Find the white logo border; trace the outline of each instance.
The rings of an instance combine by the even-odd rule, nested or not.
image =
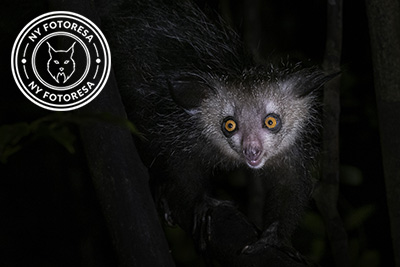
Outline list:
[[[11,64],[13,77],[20,91],[33,103],[45,109],[55,111],[68,111],[77,109],[87,104],[97,97],[100,92],[102,91],[108,80],[111,70],[111,52],[107,40],[99,28],[89,19],[77,13],[68,11],[51,11],[53,12],[48,12],[37,17],[32,20],[21,30],[16,39],[13,46],[11,56]],[[67,18],[76,20],[91,28],[93,32],[100,41],[100,43],[104,52],[104,62],[105,66],[99,83],[93,91],[86,97],[76,102],[69,104],[64,104],[62,105],[49,103],[31,96],[29,90],[20,78],[17,66],[19,64],[17,54],[20,48],[21,42],[34,27],[45,20],[53,18],[58,18],[60,17],[64,19]],[[41,102],[47,103],[43,105]]]

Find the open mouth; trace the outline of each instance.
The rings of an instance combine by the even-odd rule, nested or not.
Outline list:
[[[256,159],[246,159],[246,161],[247,165],[251,168],[257,169],[262,167],[263,166],[265,161],[263,157],[259,157]]]
[[[62,80],[60,81],[63,83],[67,80],[66,76],[64,72],[58,72],[56,79],[56,80],[59,84],[60,80],[59,82],[59,78],[60,76]]]
[[[261,143],[257,140],[253,141],[250,137],[248,141],[246,138],[246,142],[244,142],[243,146],[242,155],[243,155],[247,165],[251,168],[257,169],[262,167],[263,166],[265,162],[265,158],[264,156],[266,152],[265,152]]]

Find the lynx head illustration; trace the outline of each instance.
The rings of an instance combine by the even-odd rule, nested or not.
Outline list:
[[[58,83],[65,83],[71,76],[75,70],[75,62],[73,58],[75,41],[68,50],[56,50],[47,42],[49,49],[48,51],[50,56],[49,60],[47,62],[47,70],[55,81]]]

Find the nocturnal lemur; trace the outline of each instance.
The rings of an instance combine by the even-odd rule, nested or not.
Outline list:
[[[159,187],[157,199],[163,202],[165,218],[178,224],[188,231],[204,222],[202,216],[198,216],[199,210],[211,209],[219,203],[211,196],[210,181],[215,170],[227,170],[245,166],[262,175],[266,193],[263,231],[258,241],[245,247],[242,253],[256,253],[267,245],[279,246],[288,242],[311,193],[310,166],[317,152],[316,145],[320,121],[318,91],[331,76],[314,67],[304,69],[298,64],[256,64],[245,51],[238,35],[222,22],[212,23],[197,6],[187,1],[149,0],[130,1],[126,0],[103,22],[111,37],[113,60],[118,63],[114,68],[128,116],[144,135],[142,146],[150,161],[150,167],[161,166],[166,174],[153,177]]]

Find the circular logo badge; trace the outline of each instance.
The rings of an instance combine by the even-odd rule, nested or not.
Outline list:
[[[14,78],[19,88],[28,99],[42,108],[57,111],[64,111],[76,109],[90,102],[100,93],[107,81],[111,67],[111,56],[108,44],[104,36],[97,26],[86,18],[74,12],[58,11],[44,14],[36,18],[26,25],[18,36],[13,46],[11,64]]]

